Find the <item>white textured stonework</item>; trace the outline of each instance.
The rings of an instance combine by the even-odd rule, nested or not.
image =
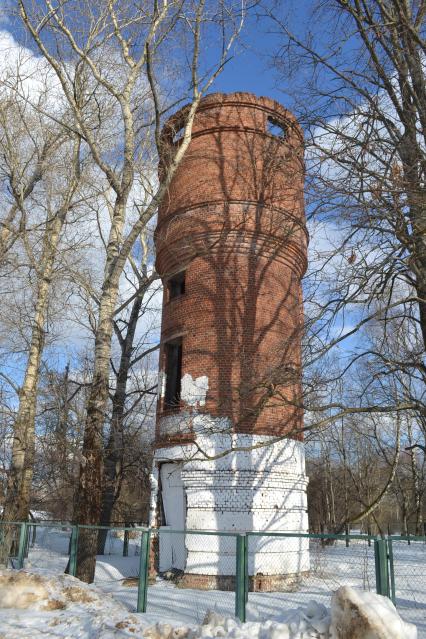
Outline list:
[[[305,463],[303,443],[284,438],[278,441],[272,436],[232,434],[228,420],[196,414],[191,416],[192,431],[196,433],[196,444],[181,445],[158,449],[155,454],[152,481],[151,526],[156,523],[158,500],[158,470],[162,463],[174,463],[180,478],[186,512],[185,517],[185,529],[230,532],[262,531],[267,532],[308,532]],[[309,570],[308,540],[297,538],[271,538],[261,536],[249,538],[249,575],[292,575]],[[174,566],[190,574],[213,575],[235,575],[235,538],[194,535],[187,534],[184,539],[186,554],[185,565]],[[189,413],[165,418],[160,424],[161,434],[174,434],[188,428]]]

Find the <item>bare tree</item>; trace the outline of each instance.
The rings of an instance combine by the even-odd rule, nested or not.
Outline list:
[[[425,315],[426,290],[425,201],[424,180],[425,176],[426,96],[424,77],[425,7],[423,2],[396,0],[329,0],[320,3],[312,0],[305,31],[291,28],[291,20],[283,8],[265,9],[273,29],[281,38],[281,47],[275,52],[274,66],[281,78],[291,81],[291,99],[294,109],[306,132],[307,206],[312,241],[310,270],[305,281],[307,330],[305,344],[305,389],[303,401],[308,423],[322,427],[334,420],[362,413],[379,414],[413,411],[423,415],[425,411],[425,380],[424,357],[426,344]],[[362,379],[353,373],[358,363],[366,373]],[[369,392],[377,382],[381,382],[381,392]],[[365,333],[366,328],[377,335],[373,342]],[[393,395],[382,392],[386,385],[395,389]],[[310,31],[313,19],[316,25],[315,32]]]
[[[25,203],[32,194],[44,176],[51,168],[50,160],[56,150],[64,141],[63,132],[56,127],[50,130],[45,119],[23,99],[23,95],[29,91],[28,87],[34,75],[38,75],[38,86],[33,90],[35,102],[39,108],[44,109],[49,101],[49,77],[42,65],[33,63],[25,52],[17,47],[15,64],[6,64],[2,70],[0,82],[0,142],[2,157],[0,172],[0,190],[2,202],[2,211],[0,221],[0,264],[3,276],[8,265],[8,259],[17,240],[22,237],[28,226],[37,225],[37,220],[33,218]]]
[[[76,375],[75,365],[72,373],[68,362],[64,370],[58,372],[48,367],[42,371],[39,385],[34,470],[32,508],[45,512],[53,519],[62,520],[71,520],[74,494],[78,478],[79,461],[83,435],[82,426],[84,422],[85,386],[72,380],[72,375]],[[84,378],[86,362],[82,359],[79,363],[80,379]]]
[[[233,42],[242,25],[242,8],[222,3],[188,2],[140,3],[130,6],[111,0],[99,2],[94,13],[90,2],[76,3],[71,12],[66,1],[54,5],[48,0],[34,4],[20,0],[19,5],[21,19],[42,55],[52,67],[74,116],[74,126],[86,144],[112,194],[112,211],[101,297],[99,301],[94,350],[93,378],[88,400],[78,498],[75,510],[75,520],[89,524],[99,523],[103,477],[103,448],[102,435],[108,398],[110,357],[114,315],[120,279],[123,269],[135,243],[161,201],[190,141],[192,121],[200,100],[226,62]],[[158,185],[153,184],[151,156],[157,153],[162,143],[160,129],[163,114],[172,103],[183,96],[190,99],[182,136],[171,152]],[[87,581],[93,581],[96,535],[87,529],[82,531],[79,547],[78,576]],[[204,27],[212,36],[216,25],[223,44],[213,69],[200,66],[201,34]],[[164,79],[171,66],[171,51],[175,51],[172,64],[183,73],[190,92],[171,85],[170,78]],[[105,136],[109,137],[109,149],[105,145]]]
[[[111,524],[114,508],[120,497],[121,491],[130,466],[134,465],[131,461],[138,449],[134,444],[134,429],[126,428],[126,423],[135,412],[140,410],[145,420],[151,419],[151,432],[153,419],[152,406],[155,402],[157,391],[157,375],[148,369],[142,380],[138,374],[141,370],[139,364],[147,359],[149,355],[156,352],[159,347],[158,340],[150,345],[145,344],[150,332],[149,326],[140,339],[137,335],[138,322],[150,309],[151,300],[158,290],[158,276],[155,271],[149,272],[149,242],[145,232],[140,241],[142,253],[140,263],[131,256],[129,260],[132,277],[130,290],[126,299],[116,310],[114,321],[114,332],[117,338],[119,349],[117,365],[111,364],[116,384],[111,396],[111,416],[109,420],[109,432],[105,450],[105,473],[101,501],[101,521],[103,525]],[[106,537],[105,530],[99,530],[98,553],[103,554]],[[132,431],[129,442],[128,430]],[[132,371],[136,374],[131,378]]]
[[[3,255],[19,239],[19,256],[26,261],[35,281],[34,292],[34,307],[31,314],[31,324],[24,377],[19,389],[19,406],[14,420],[11,458],[2,517],[6,521],[20,521],[28,518],[35,449],[35,424],[37,393],[41,359],[45,340],[46,320],[58,251],[63,234],[64,227],[72,210],[81,202],[82,155],[79,134],[72,135],[42,118],[37,110],[28,107],[22,100],[18,93],[14,91],[15,117],[19,119],[15,126],[22,134],[18,145],[16,137],[12,142],[12,120],[4,128],[4,174],[8,173],[10,188],[14,201],[6,216],[8,222],[3,228],[5,241]],[[1,561],[6,564],[12,540],[9,534],[9,541],[3,544]],[[14,217],[12,211],[18,212],[24,222],[19,225],[19,232],[12,233]],[[32,219],[32,229],[28,227],[25,220]]]

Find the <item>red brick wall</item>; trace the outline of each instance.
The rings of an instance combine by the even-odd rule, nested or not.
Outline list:
[[[170,187],[167,199],[160,208],[156,234],[157,268],[164,280],[179,269],[186,268],[186,290],[184,295],[171,301],[163,300],[162,341],[181,334],[183,339],[182,375],[188,373],[194,378],[205,375],[210,379],[205,407],[198,409],[211,415],[230,417],[237,431],[275,435],[293,432],[301,426],[302,412],[291,404],[300,394],[300,350],[302,312],[300,279],[306,268],[306,236],[303,199],[303,138],[299,127],[293,116],[276,102],[246,94],[214,94],[204,99],[195,118],[192,141]],[[286,136],[284,140],[267,133],[268,115],[286,125]],[[164,371],[164,348],[160,355],[160,368]],[[159,418],[165,413],[161,400],[158,409]],[[170,121],[179,125],[180,113]]]

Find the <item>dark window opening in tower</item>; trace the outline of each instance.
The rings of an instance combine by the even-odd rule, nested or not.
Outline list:
[[[267,132],[271,135],[284,139],[287,137],[287,130],[285,125],[281,122],[272,117],[268,117],[267,122]]]
[[[169,301],[184,294],[185,292],[185,271],[181,271],[170,278],[167,282],[168,293],[169,297]]]
[[[166,383],[164,404],[166,408],[178,407],[180,401],[181,391],[182,361],[182,340],[180,337],[165,344],[165,351],[166,363],[165,367],[166,377]]]

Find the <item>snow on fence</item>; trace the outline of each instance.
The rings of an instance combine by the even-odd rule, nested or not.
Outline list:
[[[391,536],[383,538],[360,534],[340,535],[256,532],[242,533],[223,533],[208,531],[175,531],[166,527],[158,529],[114,527],[92,527],[97,535],[98,546],[94,581],[98,587],[114,596],[131,610],[152,613],[164,619],[177,618],[187,623],[201,622],[207,610],[213,610],[225,616],[237,615],[241,620],[264,621],[280,612],[304,606],[312,599],[329,607],[331,593],[341,586],[346,585],[383,594],[392,599],[403,619],[417,625],[419,638],[426,639],[426,537]],[[0,526],[0,546],[9,534],[14,537],[8,564],[14,568],[25,568],[78,574],[77,555],[81,527],[62,522],[19,523],[7,524],[3,522]],[[208,562],[209,551],[220,560],[214,566]],[[288,575],[278,574],[277,565],[281,571],[284,564],[288,566]],[[204,564],[197,563],[197,556],[202,557]],[[257,571],[261,565],[264,573]]]

